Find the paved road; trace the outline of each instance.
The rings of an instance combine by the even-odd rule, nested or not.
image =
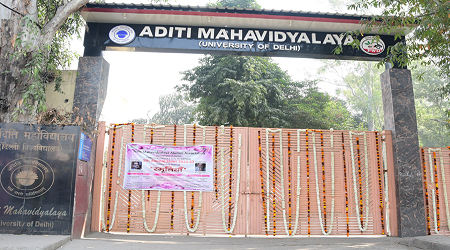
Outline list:
[[[398,249],[410,249],[415,250],[420,248],[409,247],[398,244],[403,239],[392,237],[380,237],[364,238],[360,237],[354,238],[338,237],[320,237],[284,238],[256,237],[223,237],[189,236],[151,235],[146,234],[138,235],[92,233],[92,234],[83,239],[73,240],[63,245],[60,249],[69,250],[93,249],[122,250],[132,249],[133,250],[147,249],[169,250],[215,250],[266,249],[304,249],[308,250],[329,249],[339,250],[368,249],[374,250],[383,249],[397,250]]]

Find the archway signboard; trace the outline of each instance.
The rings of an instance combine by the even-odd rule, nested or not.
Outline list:
[[[395,34],[377,33],[369,34],[359,37],[349,36],[347,32],[362,29],[361,20],[370,16],[329,13],[316,13],[296,11],[282,11],[253,9],[156,5],[89,3],[81,12],[87,23],[84,44],[85,48],[84,55],[79,62],[74,104],[74,113],[86,121],[99,120],[106,93],[109,65],[101,56],[103,51],[153,51],[171,53],[190,53],[307,58],[351,60],[380,61],[387,56],[388,48],[398,42],[404,42],[404,36],[395,41]],[[385,129],[392,131],[393,172],[394,184],[391,188],[396,189],[396,203],[391,210],[395,210],[398,236],[404,237],[425,235],[427,230],[424,203],[422,172],[419,154],[418,135],[411,75],[409,69],[387,68],[381,76],[384,109]],[[352,47],[350,43],[357,38],[360,42],[357,48]],[[342,48],[342,53],[333,53],[338,46]],[[129,195],[128,212],[131,207],[131,190]],[[133,124],[131,136],[135,135]],[[177,133],[174,126],[174,141]],[[152,132],[157,127],[148,127]],[[114,228],[110,224],[104,228]],[[144,125],[144,142],[146,134]],[[306,130],[306,141],[309,134]],[[348,157],[355,159],[354,155]]]
[[[222,8],[162,7],[152,6],[150,10],[139,6],[126,6],[126,10],[122,5],[89,5],[83,12],[89,31],[85,36],[84,45],[87,49],[85,56],[96,55],[102,50],[152,51],[165,52],[215,54],[225,54],[255,56],[272,56],[356,60],[378,61],[387,56],[387,48],[402,39],[396,41],[394,35],[382,34],[378,36],[370,35],[357,37],[361,40],[360,48],[353,48],[350,44],[355,37],[344,33],[362,27],[359,23],[362,17],[349,15],[327,14],[314,14],[298,12],[285,12],[236,9],[234,14],[228,9]],[[336,55],[334,51],[337,46],[342,46],[342,53]],[[120,18],[106,17],[107,13],[112,15],[123,14]]]

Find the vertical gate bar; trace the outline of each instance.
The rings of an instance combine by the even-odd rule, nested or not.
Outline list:
[[[390,212],[391,236],[398,236],[398,213],[397,209],[398,205],[398,190],[396,187],[396,182],[394,164],[394,160],[392,139],[392,131],[388,130],[383,130],[383,134],[385,137],[387,157],[388,173],[389,198],[390,204]]]
[[[93,186],[92,210],[91,223],[91,231],[100,232],[101,230],[101,218],[100,214],[103,213],[101,205],[102,203],[101,198],[102,200],[102,176],[104,165],[103,161],[104,159],[104,148],[106,128],[106,123],[102,120],[98,125],[98,130],[99,132],[96,139],[96,155]]]

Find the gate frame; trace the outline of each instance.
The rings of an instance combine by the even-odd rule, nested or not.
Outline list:
[[[398,235],[402,237],[426,236],[426,226],[425,209],[423,199],[423,176],[420,165],[420,157],[412,81],[410,69],[387,68],[381,76],[383,98],[384,116],[386,126],[385,129],[392,131],[392,142],[394,170],[394,184],[397,202],[397,215]],[[109,69],[109,65],[101,56],[101,51],[96,51],[98,56],[85,56],[79,59],[78,72],[73,109],[74,113],[74,119],[77,117],[89,122],[87,130],[93,130],[101,112],[106,94],[106,89]],[[195,15],[202,14],[207,15],[211,13],[200,10],[196,13],[180,10],[177,15]],[[225,13],[229,11],[246,11],[229,8],[218,9],[215,13]],[[252,14],[253,18],[272,19],[266,15]],[[313,18],[321,16],[318,14],[310,14]],[[120,13],[117,9],[110,14]],[[293,20],[289,16],[285,20]],[[284,17],[277,15],[279,19]],[[155,14],[159,11],[153,10]],[[161,9],[160,13],[165,12]]]

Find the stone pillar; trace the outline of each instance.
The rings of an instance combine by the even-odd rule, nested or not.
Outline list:
[[[407,69],[396,69],[390,68],[381,74],[381,83],[383,100],[385,127],[386,130],[391,130],[393,135],[393,148],[397,203],[397,210],[398,232],[400,237],[406,237],[423,236],[427,234],[426,225],[426,218],[424,204],[423,171],[421,167],[417,125],[411,71]]]
[[[99,120],[106,96],[109,71],[109,64],[102,56],[85,56],[80,58],[79,57],[78,71],[78,75],[76,79],[75,93],[74,97],[73,110],[74,113],[72,119],[74,120],[83,121],[82,127],[89,135],[95,129],[96,125]]]

